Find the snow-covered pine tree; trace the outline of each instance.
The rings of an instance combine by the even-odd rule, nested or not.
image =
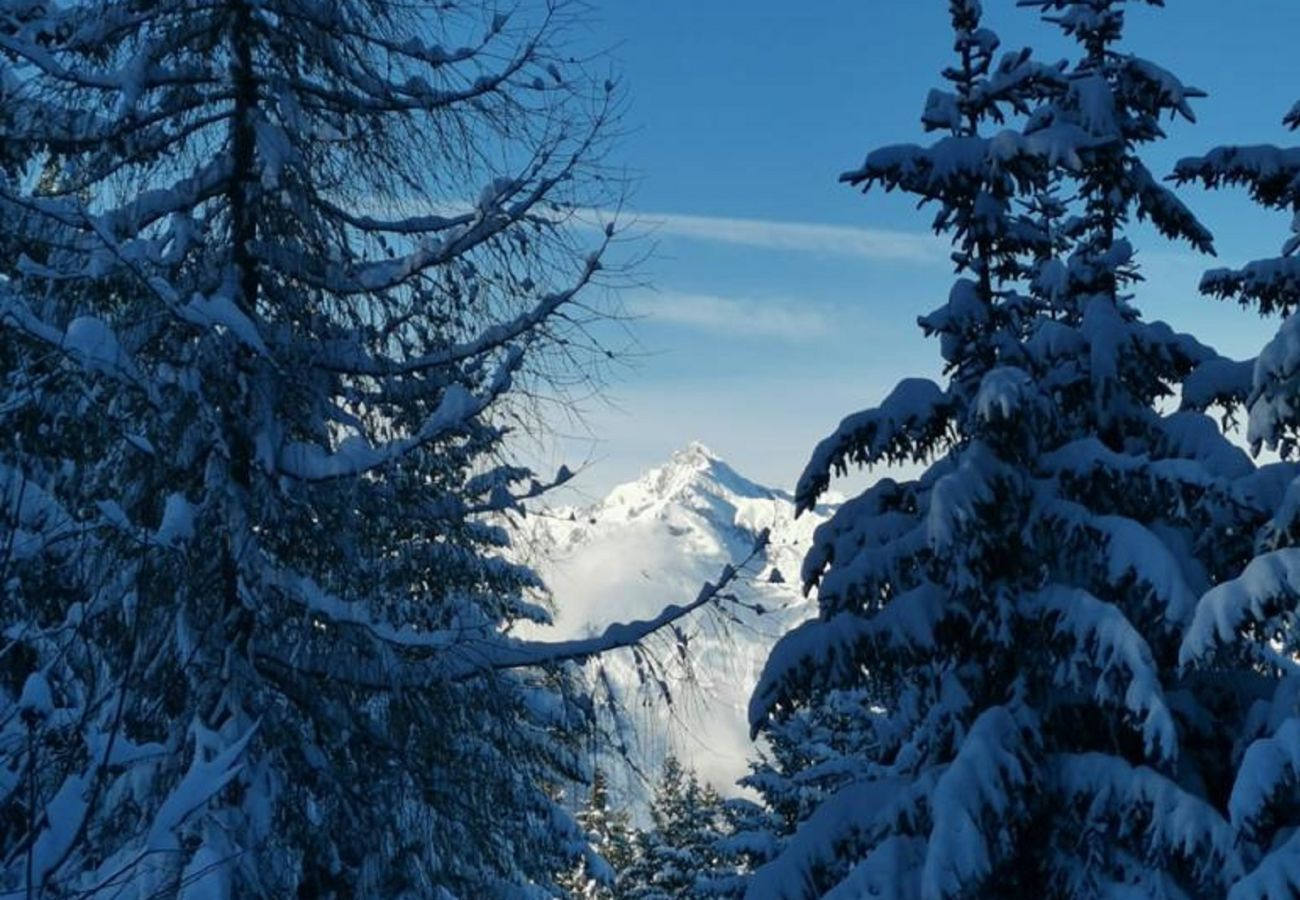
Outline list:
[[[708,896],[704,881],[717,874],[720,858],[719,842],[727,834],[727,819],[723,799],[711,785],[701,783],[693,770],[687,770],[674,755],[666,757],[650,806],[651,827],[637,832],[632,862],[619,874],[616,896],[620,900],[694,900]]]
[[[672,892],[681,886],[676,878],[669,882],[669,877],[677,872],[673,849],[664,828],[671,826],[669,811],[679,807],[686,789],[688,773],[676,756],[671,754],[665,758],[651,801],[649,827],[637,831],[634,842],[634,851],[630,864],[618,875],[618,896],[627,900],[663,900],[676,895]]]
[[[791,706],[763,724],[764,745],[741,784],[759,794],[770,820],[747,833],[749,842],[759,846],[762,863],[776,859],[789,839],[822,803],[851,782],[862,763],[875,749],[873,704],[874,692],[867,686],[846,687],[817,692],[815,702]]]
[[[1241,488],[1264,504],[1269,516],[1255,534],[1255,556],[1240,574],[1203,594],[1182,648],[1182,662],[1206,677],[1246,685],[1257,700],[1240,727],[1231,731],[1231,761],[1235,768],[1227,808],[1247,871],[1226,893],[1230,900],[1276,900],[1300,894],[1300,701],[1300,634],[1296,631],[1295,613],[1300,601],[1300,468],[1293,461],[1300,432],[1297,339],[1300,335],[1300,263],[1295,254],[1300,244],[1300,147],[1222,146],[1201,157],[1180,160],[1174,175],[1180,182],[1198,181],[1212,188],[1240,185],[1263,207],[1292,213],[1292,231],[1279,256],[1254,261],[1239,269],[1215,269],[1205,273],[1201,291],[1284,317],[1277,334],[1256,359],[1225,370],[1217,378],[1223,403],[1248,406],[1247,438],[1256,450],[1265,447],[1278,452],[1285,461],[1261,467]],[[1300,128],[1300,103],[1283,119],[1290,129]]]
[[[1208,417],[1193,409],[1163,415],[1159,408],[1190,376],[1224,364],[1211,349],[1164,324],[1143,322],[1127,291],[1139,278],[1124,228],[1134,214],[1203,251],[1211,236],[1141,162],[1139,147],[1160,138],[1163,114],[1190,116],[1194,91],[1157,65],[1119,50],[1126,5],[1120,0],[1023,0],[1080,42],[1083,56],[1074,66],[1042,67],[1020,52],[994,63],[998,39],[981,25],[977,0],[952,0],[958,63],[945,73],[951,89],[930,93],[923,122],[948,133],[930,145],[878,149],[844,179],[857,186],[902,190],[938,207],[935,228],[950,235],[960,276],[945,305],[919,322],[940,340],[948,383],[906,379],[877,408],[851,416],[818,448],[797,489],[805,509],[826,489],[833,470],[909,461],[930,463],[916,480],[881,479],[819,530],[802,575],[818,592],[819,616],[791,632],[775,647],[751,704],[751,722],[777,742],[770,761],[752,779],[797,820],[778,857],[750,879],[749,900],[821,897],[958,898],[1219,897],[1238,867],[1230,828],[1215,806],[1223,787],[1221,720],[1236,710],[1211,687],[1178,677],[1178,645],[1199,593],[1242,564],[1257,513],[1232,484],[1253,467]],[[1027,113],[1014,128],[987,134],[1005,110]]]
[[[633,860],[635,832],[628,811],[611,807],[607,780],[602,770],[598,769],[593,774],[590,792],[586,801],[576,815],[576,820],[599,859],[583,858],[574,869],[560,878],[560,886],[568,892],[567,896],[584,900],[615,900],[614,886],[620,873],[627,869]]]
[[[745,797],[732,797],[721,800],[722,825],[713,845],[713,858],[709,869],[701,873],[697,879],[697,891],[702,898],[733,898],[739,900],[743,897],[751,874],[761,865],[771,860],[775,855],[777,844],[774,835],[783,829],[780,820],[765,806]]]
[[[600,148],[617,92],[558,50],[575,8],[561,1],[519,4],[510,16],[488,3],[438,4],[83,0],[61,5],[2,1],[0,11],[4,133],[0,180],[0,523],[0,892],[39,897],[486,897],[548,892],[586,842],[546,787],[582,775],[575,740],[591,716],[563,666],[535,667],[645,635],[656,623],[554,648],[509,640],[510,622],[542,618],[532,572],[502,560],[506,535],[490,518],[543,487],[501,458],[514,384],[577,351],[574,298],[599,276],[602,234],[570,228],[571,210],[606,205]]]

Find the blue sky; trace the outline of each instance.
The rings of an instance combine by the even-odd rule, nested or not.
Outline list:
[[[588,427],[596,438],[561,442],[557,456],[570,463],[591,457],[580,487],[592,496],[660,461],[691,440],[702,440],[752,479],[790,486],[816,443],[846,414],[879,401],[900,376],[937,374],[937,347],[921,337],[914,319],[942,302],[952,278],[942,247],[927,233],[928,216],[902,197],[857,194],[836,179],[881,144],[925,141],[917,121],[925,96],[951,56],[944,0],[746,0],[614,0],[594,6],[581,40],[610,50],[627,92],[626,134],[614,154],[635,178],[631,207],[650,236],[638,249],[654,249],[638,275],[653,287],[624,294],[639,347],[611,378],[604,400],[585,403]],[[1156,172],[1168,171],[1177,158],[1219,144],[1287,141],[1279,118],[1300,95],[1300,63],[1292,43],[1300,28],[1300,4],[1292,0],[1170,0],[1166,10],[1134,8],[1127,45],[1211,94],[1197,106],[1199,124],[1170,126],[1171,139],[1147,157]],[[1240,358],[1255,354],[1275,324],[1195,294],[1200,271],[1212,263],[1139,229],[1134,238],[1148,278],[1137,303],[1148,315],[1165,319]],[[1253,209],[1243,195],[1187,190],[1184,195],[1216,235],[1221,265],[1274,254],[1285,236],[1287,219]],[[1069,44],[1012,0],[985,0],[986,24],[1001,34],[1006,50],[1032,45],[1042,58],[1069,55]]]

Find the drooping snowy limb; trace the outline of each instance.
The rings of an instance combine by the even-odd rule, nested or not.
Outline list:
[[[836,855],[835,848],[844,844],[869,847],[877,840],[885,855],[877,865],[901,861],[918,862],[923,859],[921,843],[904,840],[892,843],[876,838],[891,821],[910,818],[920,801],[920,786],[905,779],[881,780],[851,783],[823,801],[787,842],[780,856],[754,873],[745,894],[745,900],[804,900],[820,896],[832,888],[842,870],[848,868],[844,859]],[[910,885],[919,896],[919,873],[914,870],[889,872],[903,892]],[[890,860],[897,853],[902,859]]]
[[[129,385],[151,400],[153,387],[143,375],[108,324],[94,316],[80,316],[70,321],[62,331],[41,320],[22,299],[9,295],[0,297],[0,326],[36,340],[52,351],[65,357],[72,366],[89,374],[106,375]]]
[[[1251,392],[1255,360],[1235,360],[1222,358],[1202,363],[1196,367],[1183,384],[1181,403],[1184,409],[1203,411],[1216,404],[1231,410],[1246,404]]]
[[[1151,528],[1136,520],[1120,515],[1093,515],[1080,505],[1072,502],[1049,501],[1045,519],[1062,527],[1072,538],[1080,541],[1080,550],[1090,549],[1096,554],[1098,567],[1109,584],[1131,584],[1142,589],[1133,591],[1132,603],[1118,604],[1131,614],[1138,609],[1150,612],[1140,618],[1162,624],[1168,632],[1179,628],[1191,619],[1197,606],[1197,597],[1173,549]]]
[[[926,549],[942,558],[960,553],[963,543],[976,529],[982,509],[993,503],[999,492],[1015,479],[1016,474],[998,455],[995,450],[983,441],[976,439],[961,451],[950,455],[951,469],[934,471],[936,475],[930,488],[924,522]],[[964,583],[964,579],[954,585],[959,591],[975,585]]]
[[[1178,856],[1190,862],[1214,883],[1229,882],[1243,873],[1234,830],[1217,809],[1153,768],[1135,766],[1108,753],[1059,754],[1048,760],[1050,789],[1060,800],[1080,810],[1083,828],[1105,830],[1118,822],[1145,845],[1148,855],[1147,864],[1158,866]]]
[[[852,683],[858,674],[865,647],[871,642],[878,642],[906,658],[908,649],[922,655],[933,646],[935,629],[945,612],[945,595],[936,585],[925,584],[893,598],[870,618],[855,612],[842,612],[828,619],[813,619],[799,625],[782,637],[768,657],[750,700],[748,714],[751,731],[757,735],[777,704],[812,695],[817,691]]]
[[[1135,206],[1138,217],[1150,220],[1165,237],[1175,240],[1185,240],[1195,249],[1206,254],[1214,255],[1213,234],[1201,224],[1193,212],[1177,196],[1174,192],[1159,182],[1146,166],[1139,163],[1133,167],[1131,175],[1135,183]]]
[[[1239,766],[1228,803],[1228,811],[1234,826],[1248,839],[1259,841],[1261,829],[1268,831],[1271,809],[1287,803],[1290,792],[1300,781],[1300,719],[1289,718],[1273,732],[1252,742],[1246,749]],[[1283,859],[1292,856],[1296,848],[1283,846]]]
[[[1083,590],[1054,586],[1045,589],[1028,600],[1027,611],[1037,611],[1051,622],[1056,634],[1073,642],[1073,651],[1057,676],[1059,685],[1092,692],[1097,699],[1106,703],[1120,703],[1140,718],[1145,752],[1150,759],[1176,762],[1178,750],[1177,728],[1160,683],[1157,665],[1147,642],[1118,609]]]
[[[1263,314],[1277,312],[1288,315],[1300,306],[1300,260],[1293,256],[1281,258],[1251,261],[1239,270],[1219,268],[1206,271],[1201,280],[1201,292],[1221,298],[1237,298],[1244,304],[1255,304]]]
[[[1293,461],[1279,461],[1260,466],[1252,475],[1239,480],[1238,487],[1251,503],[1268,511],[1262,525],[1263,533],[1258,536],[1259,550],[1269,551],[1292,546],[1300,520],[1300,463]]]
[[[1296,179],[1300,172],[1300,148],[1283,148],[1270,145],[1218,147],[1204,156],[1179,160],[1173,178],[1180,183],[1198,182],[1209,188],[1245,186],[1256,203],[1268,208],[1300,212],[1300,192]],[[1293,234],[1284,244],[1279,257],[1254,261],[1237,270],[1223,268],[1209,271],[1202,278],[1201,289],[1204,293],[1226,299],[1233,298],[1244,304],[1254,304],[1264,314],[1278,312],[1288,316],[1300,303],[1300,269],[1293,254],[1300,245],[1300,236],[1293,221]],[[1289,117],[1287,124],[1294,129],[1296,120]]]
[[[276,470],[295,479],[310,482],[362,476],[381,467],[394,464],[413,451],[431,444],[446,435],[460,431],[486,411],[493,403],[510,389],[512,376],[524,359],[522,348],[510,348],[507,358],[500,366],[483,394],[476,396],[455,384],[445,391],[437,407],[412,436],[400,439],[380,447],[371,447],[361,438],[350,438],[335,452],[325,452],[316,444],[291,444],[280,449],[276,461]]]
[[[899,483],[884,477],[860,496],[844,502],[836,516],[818,528],[802,567],[802,579],[805,585],[817,584],[819,603],[830,614],[861,600],[867,605],[875,600],[870,589],[879,581],[894,575],[905,583],[905,575],[928,549],[926,522],[918,508],[931,487],[928,481]],[[862,586],[855,576],[875,576],[868,585]]]
[[[6,575],[8,566],[17,561],[36,558],[59,543],[73,541],[84,533],[86,525],[75,519],[55,497],[21,472],[6,465],[0,465],[0,500],[5,528],[3,551],[3,564],[0,568],[0,576]]]
[[[1300,467],[1290,462],[1280,462],[1261,468],[1257,476],[1244,482],[1242,488],[1256,504],[1266,509],[1271,513],[1261,525],[1256,536],[1256,553],[1261,554],[1294,547],[1300,534]]]
[[[1241,480],[1249,478],[1259,471],[1247,453],[1225,435],[1223,431],[1211,417],[1203,413],[1184,409],[1161,417],[1156,425],[1159,436],[1157,443],[1160,453],[1170,458],[1172,467],[1180,467],[1183,460],[1198,464],[1223,477],[1227,482],[1229,490],[1239,489]]]
[[[854,900],[866,896],[883,900],[922,900],[919,872],[923,863],[926,843],[923,839],[891,836],[874,847],[861,862],[857,863],[842,881],[822,896],[824,900]]]
[[[1179,160],[1174,169],[1174,178],[1181,182],[1199,182],[1208,187],[1242,186],[1247,188],[1253,200],[1264,207],[1295,210],[1300,201],[1300,191],[1295,184],[1296,173],[1300,171],[1300,148],[1260,144],[1252,147],[1218,147],[1202,156]],[[1203,286],[1206,292],[1260,304],[1261,312],[1290,312],[1297,296],[1286,289],[1291,276],[1290,260],[1300,241],[1294,234],[1283,247],[1281,259],[1260,260],[1237,272],[1221,268],[1207,274]]]
[[[238,774],[245,748],[256,732],[256,724],[242,736],[230,743],[218,740],[216,735],[204,735],[201,725],[196,724],[194,758],[187,772],[161,805],[154,818],[147,840],[150,849],[173,849],[177,839],[176,831],[185,820],[203,807]],[[210,759],[206,757],[209,742],[219,749]]]
[[[52,891],[61,880],[58,873],[69,863],[78,861],[89,820],[99,807],[131,793],[126,784],[146,785],[158,778],[169,749],[161,744],[135,745],[118,731],[121,706],[111,733],[88,732],[88,747],[95,765],[91,776],[80,773],[69,776],[43,809],[39,831],[32,837],[28,852],[32,868],[24,868],[22,890]],[[174,867],[163,861],[155,875],[160,860],[175,860],[184,823],[201,812],[222,788],[238,776],[252,730],[228,746],[196,724],[191,765],[168,790],[147,832],[119,834],[120,849],[77,880],[78,891],[93,897],[125,884],[147,884],[155,878],[155,890],[176,890]],[[104,778],[111,765],[114,774]]]
[[[1300,604],[1300,548],[1285,548],[1266,553],[1252,560],[1239,577],[1214,587],[1202,596],[1196,606],[1195,613],[1182,641],[1179,657],[1181,665],[1191,665],[1202,661],[1222,645],[1233,645],[1245,633],[1271,634],[1280,629],[1286,632],[1286,619]]]
[[[52,874],[71,851],[75,840],[83,829],[88,806],[86,798],[88,779],[81,773],[66,779],[46,804],[39,816],[40,828],[24,852],[30,875],[21,886],[22,891],[42,892]],[[8,866],[17,860],[3,860]]]
[[[537,305],[508,322],[493,325],[468,342],[410,359],[390,360],[375,357],[333,358],[328,347],[314,362],[321,367],[342,374],[380,378],[413,374],[454,364],[490,353],[536,330],[590,285],[600,266],[601,250],[587,258],[582,272],[572,286],[543,298]],[[347,348],[344,352],[356,353],[356,348]]]
[[[1300,413],[1297,409],[1297,386],[1300,382],[1300,316],[1289,315],[1256,360],[1253,376],[1253,390],[1248,402],[1249,418],[1246,437],[1256,451],[1263,446],[1276,450],[1286,457],[1294,451],[1300,431]]]
[[[1028,710],[996,706],[984,710],[973,722],[951,764],[942,771],[929,799],[930,815],[933,824],[928,835],[926,855],[921,878],[921,895],[929,900],[962,897],[991,874],[995,864],[1011,850],[1013,822],[1022,803],[1017,799],[1033,789],[1036,776],[1031,744],[1037,728],[1036,718]]]
[[[1227,895],[1227,900],[1290,900],[1300,889],[1300,834],[1293,833],[1278,847],[1269,851],[1246,875],[1234,882]]]
[[[834,433],[819,444],[799,481],[796,497],[801,511],[811,508],[829,485],[831,471],[846,472],[850,461],[859,465],[925,459],[936,443],[947,435],[951,413],[949,403],[942,389],[931,380],[913,378],[902,381],[879,407],[849,416],[839,426]]]
[[[636,646],[706,606],[717,603],[748,564],[766,549],[769,536],[764,530],[745,559],[724,568],[716,582],[706,583],[694,600],[684,604],[668,604],[650,619],[610,624],[601,634],[586,638],[557,641],[536,640],[524,641],[470,629],[423,633],[409,629],[395,630],[383,623],[365,620],[366,606],[331,598],[314,585],[299,583],[296,588],[312,613],[340,628],[361,628],[391,650],[373,661],[345,659],[337,646],[318,649],[259,647],[258,658],[267,664],[368,689],[403,689],[478,678],[507,670],[554,667],[569,662],[585,662],[608,653]],[[405,659],[402,650],[421,655]]]
[[[1237,486],[1223,478],[1224,470],[1246,476],[1255,470],[1240,447],[1229,442],[1210,422],[1213,434],[1210,441],[1201,444],[1177,443],[1178,438],[1189,437],[1189,429],[1171,436],[1165,449],[1177,452],[1163,458],[1152,459],[1149,455],[1134,456],[1114,451],[1094,438],[1083,438],[1043,455],[1043,469],[1056,476],[1082,482],[1093,476],[1119,477],[1134,484],[1145,482],[1150,488],[1182,492],[1192,489],[1207,491],[1222,491],[1231,496]]]
[[[4,648],[5,656],[19,646],[50,644],[58,651],[45,670],[31,674],[16,707],[0,706],[0,748],[13,753],[32,780],[38,767],[48,770],[51,788],[41,808],[32,807],[25,832],[14,833],[10,856],[0,860],[0,871],[25,891],[49,889],[64,880],[58,873],[66,864],[78,862],[85,853],[83,842],[92,818],[113,802],[114,793],[121,797],[123,783],[138,783],[147,776],[138,764],[160,755],[160,744],[137,744],[124,734],[124,702],[131,688],[128,680],[102,685],[91,685],[83,694],[68,696],[67,679],[82,651],[76,638],[91,618],[104,618],[104,604],[97,598],[71,608],[62,627],[53,629],[29,628],[20,633],[8,632],[15,641]],[[153,648],[141,641],[137,657],[148,658]],[[36,784],[30,780],[24,786],[29,793]],[[26,796],[39,804],[39,794]],[[87,764],[81,768],[76,763],[84,759]],[[2,787],[16,788],[17,782]]]

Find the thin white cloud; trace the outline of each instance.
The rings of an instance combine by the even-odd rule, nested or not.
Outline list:
[[[930,234],[822,224],[667,213],[636,213],[635,220],[658,235],[783,251],[826,254],[876,260],[886,260],[915,263],[931,263],[945,258],[945,245]]]
[[[656,236],[720,243],[754,248],[919,264],[929,264],[947,259],[948,245],[930,233],[762,219],[670,213],[588,208],[553,214],[558,219],[565,218],[580,226],[602,228],[610,221],[632,222]],[[371,197],[356,211],[375,216],[404,216],[431,215],[453,217],[474,212],[475,203],[410,197],[403,199]],[[546,215],[543,210],[535,210],[533,214]]]
[[[627,307],[632,314],[644,316],[652,322],[676,325],[711,332],[800,342],[824,337],[831,333],[831,322],[825,313],[806,302],[798,303],[787,300],[763,300],[751,298],[739,298],[693,293],[644,291],[627,298]]]

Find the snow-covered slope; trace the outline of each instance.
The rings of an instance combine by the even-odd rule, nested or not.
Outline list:
[[[747,480],[701,444],[693,444],[636,481],[616,487],[605,499],[589,507],[543,510],[529,516],[529,541],[558,606],[554,636],[574,636],[600,630],[610,622],[651,616],[666,604],[694,599],[704,581],[716,579],[723,566],[748,556],[761,529],[771,529],[769,549],[746,568],[731,603],[682,623],[685,653],[677,636],[669,635],[651,647],[671,694],[671,704],[664,701],[655,672],[628,652],[603,661],[605,675],[622,700],[629,728],[623,731],[633,766],[609,761],[611,781],[635,798],[644,790],[634,769],[654,774],[669,748],[698,769],[701,775],[727,791],[744,771],[750,747],[744,710],[773,640],[815,609],[798,589],[799,568],[814,529],[829,513],[823,508],[796,519],[791,495]]]

